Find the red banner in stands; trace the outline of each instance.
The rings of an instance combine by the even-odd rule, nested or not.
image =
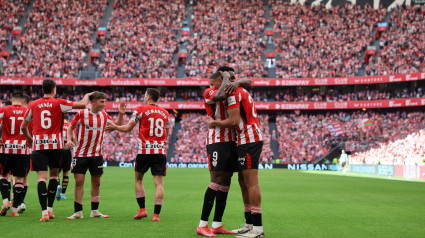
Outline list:
[[[408,81],[425,80],[425,72],[421,72],[417,73],[392,75],[375,76],[353,77],[325,78],[302,78],[280,79],[258,78],[253,80],[252,86],[312,86],[335,85],[375,84],[384,83],[403,82]],[[209,79],[184,78],[162,79],[155,79],[125,78],[100,78],[93,80],[80,80],[73,78],[57,78],[59,79],[54,79],[58,85],[69,86],[209,86]],[[18,78],[0,77],[0,85],[41,85],[43,78]]]
[[[336,102],[255,102],[255,106],[257,110],[322,110],[345,109],[379,108],[408,107],[425,106],[425,98],[413,98],[409,99],[382,100],[366,101],[358,101]],[[203,102],[160,102],[157,104],[165,109],[190,110],[203,110],[204,106]],[[104,109],[107,111],[116,111],[119,106],[120,102],[107,102]],[[128,111],[132,111],[139,106],[144,104],[142,102],[128,102],[127,109]]]

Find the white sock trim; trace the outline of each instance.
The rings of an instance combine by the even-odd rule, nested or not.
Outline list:
[[[222,226],[222,222],[217,222],[213,221],[212,226],[212,228],[217,228],[221,226]]]
[[[208,221],[206,221],[200,220],[199,227],[203,227],[207,225],[208,225]]]

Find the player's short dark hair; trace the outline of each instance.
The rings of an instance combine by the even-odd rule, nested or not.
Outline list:
[[[12,95],[12,99],[16,100],[20,100],[24,99],[23,94],[20,92],[14,92]]]
[[[146,92],[149,96],[154,102],[157,102],[160,96],[160,93],[158,89],[154,88],[147,88]]]
[[[89,98],[90,101],[101,99],[107,99],[107,95],[105,93],[97,91],[95,91]]]
[[[219,71],[226,72],[224,71],[231,72],[235,72],[234,68],[227,66],[220,66],[217,71],[218,73]]]
[[[42,85],[43,93],[46,94],[51,94],[56,86],[56,82],[54,80],[50,79],[44,79]]]
[[[210,76],[210,79],[216,80],[217,79],[222,79],[221,73],[218,71],[214,73]]]
[[[27,94],[23,94],[23,99],[24,97],[25,104],[29,104],[30,100],[30,98]]]
[[[64,117],[64,119],[69,121],[69,115],[65,114]]]
[[[12,105],[11,101],[10,100],[6,100],[1,103],[4,104],[4,106],[7,106]]]

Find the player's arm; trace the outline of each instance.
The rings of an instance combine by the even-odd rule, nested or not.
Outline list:
[[[226,119],[222,121],[218,121],[214,120],[211,118],[207,121],[209,128],[217,127],[232,128],[238,125],[240,116],[240,110],[239,106],[228,110],[229,114],[229,118]]]
[[[72,133],[72,141],[75,143],[73,144],[77,144],[76,130],[74,129]]]
[[[26,120],[24,120],[21,124],[21,128],[20,128],[24,136],[26,137],[28,146],[31,147],[33,142],[33,139],[29,132],[28,127],[28,126],[30,122]]]
[[[231,75],[227,72],[220,72],[223,78],[223,81],[220,87],[213,97],[214,98],[212,98],[214,102],[224,101],[226,99],[227,95],[224,89],[226,89],[225,88],[229,81],[229,79]]]
[[[78,102],[74,102],[72,106],[72,109],[85,109],[87,105],[89,102],[89,98],[93,93],[94,92],[86,94],[85,94],[82,100]]]
[[[72,125],[70,125],[67,130],[67,141],[68,141],[66,145],[69,149],[73,149],[71,148],[75,147],[76,141],[75,137],[72,135],[74,135],[74,131],[75,127]]]
[[[242,87],[246,89],[247,88],[252,85],[252,80],[246,78],[242,78],[237,81],[226,84],[226,86],[224,89],[224,90],[227,94],[231,94],[235,92],[238,87]],[[234,76],[235,74],[234,72],[230,72],[231,76]]]
[[[118,130],[118,131],[127,133],[129,132],[136,126],[137,122],[133,120],[131,120],[125,125],[118,125],[111,123],[107,126],[105,130],[108,131]]]

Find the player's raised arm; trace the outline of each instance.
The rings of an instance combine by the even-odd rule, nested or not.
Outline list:
[[[78,102],[74,102],[72,106],[72,109],[85,109],[88,104],[90,100],[89,97],[90,99],[90,97],[94,92],[86,94],[85,94],[82,100]]]
[[[217,80],[218,77],[219,79],[218,75],[215,74],[219,73],[220,74],[223,81],[220,87],[213,97],[214,98],[212,98],[214,102],[223,101],[225,100],[227,95],[224,89],[226,89],[225,88],[229,81],[230,76],[231,76],[229,72],[224,72],[221,71],[217,72],[211,76],[211,80]]]
[[[115,124],[121,126],[123,123],[123,117],[125,113],[126,108],[127,104],[126,106],[125,102],[121,102],[119,107],[118,110],[119,114],[118,118],[115,122]]]
[[[230,82],[226,84],[225,88],[224,89],[225,93],[230,94],[234,93],[238,87],[248,88],[252,84],[252,80],[250,79],[244,78],[237,80],[239,81],[234,81],[235,75],[236,74],[232,71],[230,71],[230,74],[231,76],[229,80]]]

